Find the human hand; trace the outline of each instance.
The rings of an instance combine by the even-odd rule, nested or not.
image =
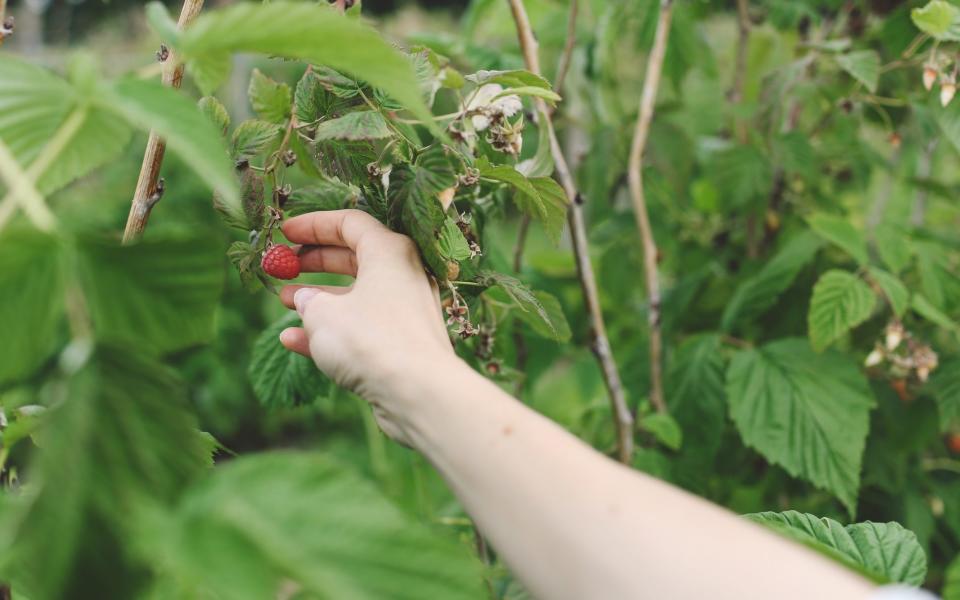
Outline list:
[[[288,285],[282,289],[280,296],[286,307],[298,310],[304,328],[288,328],[280,334],[281,343],[288,349],[312,358],[318,367],[338,384],[359,394],[371,403],[381,428],[393,438],[409,444],[408,421],[414,407],[401,405],[412,395],[396,393],[399,386],[409,385],[410,379],[429,375],[429,370],[455,357],[443,322],[437,287],[424,270],[416,246],[408,237],[391,231],[371,216],[359,210],[339,210],[310,213],[289,219],[283,224],[283,232],[291,242],[301,244],[300,258],[302,272],[325,272],[355,276],[355,282],[349,287]]]

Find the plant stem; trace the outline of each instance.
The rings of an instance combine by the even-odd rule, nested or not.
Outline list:
[[[751,25],[748,9],[748,0],[737,0],[738,24],[738,37],[736,49],[735,69],[733,81],[729,96],[731,103],[738,105],[743,102],[743,92],[745,84]],[[747,142],[747,129],[746,124],[742,118],[738,118],[736,128],[738,141],[742,144]]]
[[[0,139],[0,179],[7,182],[10,196],[19,203],[34,226],[43,231],[50,232],[56,227],[56,219],[45,202],[43,196],[39,193],[34,184],[34,180],[27,171],[23,169],[8,146]],[[11,208],[7,213],[12,215],[13,201],[8,204]]]
[[[159,199],[162,189],[158,190],[159,174],[165,151],[165,142],[156,132],[150,131],[139,176],[123,236],[123,244],[129,244],[135,241],[142,235],[152,210]],[[182,79],[184,70],[183,64],[178,62],[174,54],[170,52],[164,62],[162,81],[164,85],[179,89]],[[197,17],[203,5],[203,0],[184,0],[177,27],[181,30]]]
[[[563,84],[571,62],[572,54],[576,41],[576,25],[579,7],[579,0],[570,0],[570,7],[567,25],[567,30],[565,44],[563,51],[560,58],[554,84],[554,91],[558,94],[562,95]]]
[[[626,403],[624,391],[607,335],[595,277],[589,254],[588,240],[582,206],[582,200],[564,156],[545,102],[536,98],[537,113],[542,115],[540,126],[546,127],[558,177],[569,202],[568,217],[579,278],[591,324],[593,338],[591,348],[598,361],[609,396],[616,427],[618,460],[626,464],[631,463],[633,452],[633,417]],[[538,53],[538,45],[525,10],[522,0],[508,0],[517,30],[518,38],[527,69],[536,74],[541,74]]]
[[[648,305],[651,386],[650,391],[650,401],[658,412],[663,413],[667,411],[663,390],[662,371],[661,294],[657,270],[658,254],[650,223],[643,186],[642,162],[649,135],[666,49],[672,15],[672,0],[661,0],[655,40],[649,56],[635,130],[628,165],[628,181],[644,252],[644,268]]]

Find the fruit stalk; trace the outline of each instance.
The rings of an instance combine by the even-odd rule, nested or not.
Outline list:
[[[568,219],[579,278],[591,324],[592,340],[591,348],[599,364],[611,403],[617,434],[617,454],[620,461],[626,464],[631,463],[633,452],[633,417],[626,403],[624,391],[609,341],[601,308],[596,280],[590,259],[588,242],[582,206],[582,200],[564,156],[545,101],[536,98],[537,115],[542,115],[539,125],[547,129],[557,175],[568,199]],[[538,52],[538,45],[522,0],[508,0],[516,27],[519,42],[527,69],[535,74],[541,75]]]

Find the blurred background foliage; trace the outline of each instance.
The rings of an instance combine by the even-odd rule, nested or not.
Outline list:
[[[871,257],[934,307],[908,313],[903,324],[919,343],[936,350],[941,360],[932,380],[874,365],[869,373],[873,410],[856,509],[857,520],[898,521],[915,533],[930,562],[927,586],[940,591],[948,564],[960,548],[960,457],[944,443],[960,433],[956,319],[960,316],[960,206],[957,202],[960,101],[942,109],[920,80],[929,45],[913,49],[919,35],[909,11],[925,3],[893,0],[760,0],[749,3],[750,29],[741,91],[733,95],[738,33],[735,1],[678,1],[644,174],[665,292],[663,324],[667,342],[668,398],[705,397],[694,416],[675,414],[682,428],[682,443],[654,427],[640,433],[636,466],[743,513],[792,509],[848,521],[848,512],[835,497],[789,474],[744,444],[726,412],[731,381],[724,381],[727,359],[740,349],[790,337],[807,338],[811,291],[824,272],[838,268],[860,273],[866,267],[844,239],[808,221],[816,215],[833,215],[854,226]],[[613,347],[632,403],[644,409],[649,382],[642,258],[626,184],[627,158],[658,2],[584,0],[576,26],[577,43],[556,120],[586,203],[593,253]],[[247,374],[253,346],[263,330],[285,312],[272,294],[246,292],[224,256],[224,286],[211,343],[176,353],[170,360],[186,381],[200,425],[223,446],[219,460],[268,448],[321,448],[354,467],[406,512],[470,538],[469,520],[423,458],[384,439],[362,401],[336,389],[301,407],[265,408],[255,398]],[[526,347],[526,375],[519,388],[522,400],[607,453],[615,438],[602,378],[585,343],[590,332],[567,239],[557,248],[535,227],[527,240],[523,279],[559,298],[573,329],[573,341],[561,345],[520,330]],[[160,42],[144,22],[141,2],[11,1],[7,11],[17,16],[17,30],[2,49],[60,70],[78,45],[98,56],[109,74],[148,68]],[[493,0],[408,2],[368,0],[362,10],[390,39],[425,45],[450,58],[462,72],[523,67],[507,3]],[[56,212],[72,229],[115,234],[123,229],[146,138],[138,133],[120,157],[51,198]],[[198,229],[226,246],[233,237],[212,210],[206,188],[175,156],[168,156],[163,171],[168,189],[151,219],[145,240]],[[220,95],[236,122],[252,114],[245,90],[254,67],[294,86],[303,65],[241,55]],[[553,79],[566,37],[568,4],[556,0],[531,0],[526,3],[539,39],[546,78]],[[852,332],[841,331],[831,352],[858,368],[889,327],[891,312],[876,309]],[[484,251],[507,271],[514,255],[518,218],[487,228]],[[812,251],[772,276],[768,268],[781,253],[787,263],[800,252],[789,244],[807,234]],[[880,62],[863,68],[842,63],[849,49],[874,51]],[[509,366],[517,359],[513,336],[501,335],[497,352]],[[493,577],[498,597],[519,597],[509,578],[499,571]],[[21,405],[16,388],[0,392],[3,406]],[[56,366],[53,361],[32,382],[41,382]],[[737,290],[753,280],[753,296]],[[10,461],[23,463],[19,446]]]

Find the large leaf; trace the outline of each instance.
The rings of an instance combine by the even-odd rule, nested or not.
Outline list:
[[[915,25],[922,31],[941,41],[960,41],[960,8],[944,0],[932,0],[921,8],[914,8],[911,12],[911,17]]]
[[[0,234],[0,323],[6,343],[0,345],[0,387],[28,378],[51,353],[57,343],[64,305],[63,269],[62,262],[63,248],[56,238],[35,231],[7,229]]]
[[[186,409],[184,388],[160,365],[145,359],[134,348],[96,347],[88,361],[70,380],[64,391],[65,401],[52,411],[41,433],[44,439],[38,460],[32,465],[30,495],[22,513],[7,516],[14,535],[12,548],[2,548],[2,578],[14,572],[27,588],[18,590],[33,600],[58,600],[64,598],[135,598],[152,566],[132,557],[133,519],[143,507],[173,503],[181,489],[209,466],[210,445],[195,428],[194,421]]]
[[[876,306],[877,297],[867,284],[857,276],[848,272],[839,270],[832,270],[823,274],[814,287],[808,318],[808,327],[811,344],[816,351],[821,351],[848,331],[868,319]]]
[[[365,140],[382,139],[393,135],[381,113],[370,110],[363,110],[348,113],[338,118],[325,121],[317,125],[315,139],[319,140],[328,139]]]
[[[180,93],[156,83],[124,78],[104,91],[99,100],[101,104],[120,115],[130,123],[145,130],[153,130],[165,139],[168,148],[177,155],[214,190],[219,194],[233,213],[240,215],[239,187],[220,132],[204,115],[196,104]]]
[[[853,226],[848,219],[832,215],[818,214],[809,218],[808,221],[813,230],[825,240],[838,246],[849,254],[861,265],[867,265],[869,261],[865,239],[862,233]]]
[[[820,246],[819,240],[813,234],[805,233],[792,239],[755,275],[745,281],[738,287],[723,313],[721,328],[730,331],[739,319],[744,319],[760,314],[774,304],[778,296],[791,285],[803,267],[812,260]]]
[[[805,339],[783,339],[758,348],[740,351],[734,356],[727,373],[727,394],[731,415],[745,444],[755,448],[771,462],[780,465],[791,475],[803,478],[837,496],[852,515],[855,511],[862,457],[869,426],[869,413],[875,402],[859,369],[842,355],[831,351],[815,354]]]
[[[411,63],[386,42],[371,28],[357,20],[340,15],[330,8],[312,3],[274,2],[267,4],[243,3],[202,15],[180,36],[179,49],[190,62],[221,62],[231,52],[256,52],[306,60],[341,70],[383,89],[431,127],[435,132],[439,131],[422,99],[417,78]]]
[[[98,339],[127,341],[160,353],[167,353],[209,341],[213,337],[214,314],[220,298],[224,277],[222,250],[219,239],[209,236],[193,238],[152,238],[130,246],[121,247],[113,243],[92,239],[78,241],[77,269],[87,306]]]
[[[311,359],[289,351],[280,344],[279,334],[288,327],[299,326],[299,320],[296,314],[290,312],[262,332],[254,345],[248,371],[252,387],[260,402],[268,406],[289,406],[310,402],[330,390],[330,381],[316,366]]]
[[[841,68],[862,84],[872,93],[876,93],[880,72],[880,58],[877,52],[872,50],[863,50],[848,53],[835,55],[837,62]]]
[[[216,471],[212,477],[189,492],[174,520],[164,530],[169,549],[165,567],[178,579],[194,582],[221,597],[236,600],[274,598],[293,587],[310,596],[351,600],[444,598],[451,600],[482,598],[479,562],[471,557],[469,549],[412,521],[379,494],[373,485],[320,454],[285,452],[241,458]]]
[[[333,210],[356,206],[360,198],[360,190],[354,186],[348,185],[334,179],[317,179],[312,181],[309,186],[296,189],[290,197],[284,209],[288,216],[293,216],[321,210]]]
[[[885,523],[864,522],[845,526],[834,520],[794,511],[768,512],[746,515],[749,519],[762,523],[792,538],[832,557],[880,582],[893,582],[916,586],[924,583],[927,567],[926,556],[914,533],[895,522]]]
[[[933,373],[930,385],[939,409],[941,430],[945,432],[960,424],[960,358],[952,357],[939,366]]]
[[[684,342],[671,359],[666,384],[666,395],[671,415],[679,422],[686,439],[695,441],[684,448],[685,454],[696,454],[698,458],[711,458],[719,446],[724,427],[725,413],[724,364],[721,352],[720,336],[709,334],[694,337]]]

